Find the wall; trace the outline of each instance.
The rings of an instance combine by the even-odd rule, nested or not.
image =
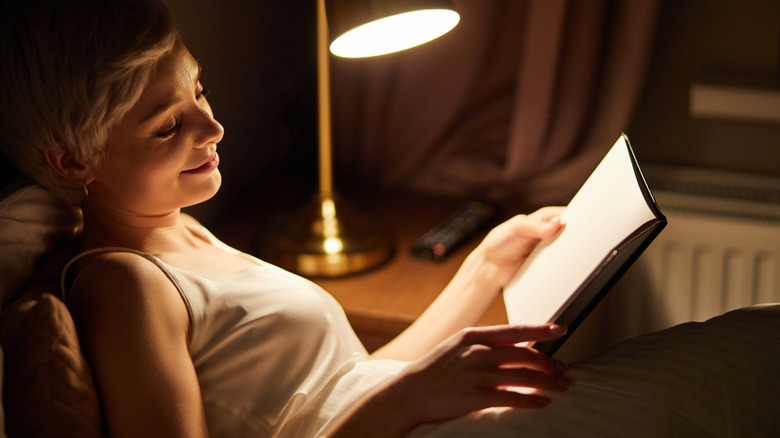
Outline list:
[[[299,173],[308,177],[315,175],[316,151],[316,122],[313,110],[316,106],[314,32],[315,10],[313,1],[291,0],[276,2],[249,0],[216,1],[212,0],[165,0],[188,48],[203,67],[202,82],[210,91],[208,98],[217,119],[225,128],[225,136],[219,147],[223,185],[217,196],[208,202],[188,209],[190,213],[207,223],[217,218],[234,203],[256,190],[274,191],[272,175],[283,173]]]
[[[628,133],[639,157],[647,161],[780,176],[780,123],[749,122],[692,118],[688,112],[690,85],[698,81],[734,82],[746,85],[762,85],[780,91],[780,3],[776,0],[664,0],[662,7],[654,57],[648,75],[645,92]]]
[[[217,117],[227,129],[220,149],[224,179],[223,188],[215,199],[189,211],[205,222],[218,218],[230,205],[255,190],[273,191],[279,174],[299,179],[313,186],[316,175],[316,153],[314,21],[314,2],[310,0],[288,0],[284,2],[192,0],[164,0],[169,6],[193,54],[204,66],[203,80],[213,91],[209,97]],[[688,97],[691,84],[714,75],[739,80],[759,75],[777,89],[780,85],[780,2],[774,0],[662,0],[658,36],[645,90],[628,132],[640,160],[775,175],[780,175],[780,124],[694,119],[688,113]]]

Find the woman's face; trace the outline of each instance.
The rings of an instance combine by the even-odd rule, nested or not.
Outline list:
[[[224,129],[214,118],[200,82],[200,67],[183,45],[178,45],[171,53],[161,60],[139,100],[128,113],[110,132],[104,153],[94,168],[94,178],[89,187],[89,200],[124,213],[139,216],[165,215],[178,209],[207,200],[216,193],[221,183],[221,176],[218,169],[217,143],[222,139]]]

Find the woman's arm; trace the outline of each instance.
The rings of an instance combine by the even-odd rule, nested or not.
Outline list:
[[[460,329],[475,325],[502,288],[511,278],[541,239],[555,236],[562,228],[559,218],[563,211],[562,207],[547,207],[528,215],[518,215],[494,228],[471,254],[465,260],[453,278],[438,297],[413,324],[392,341],[371,355],[375,358],[386,358],[402,360],[415,360],[431,350],[438,344]]]
[[[74,315],[87,357],[92,369],[111,436],[178,437],[206,437],[207,433],[199,387],[187,345],[189,322],[188,312],[177,290],[160,269],[141,257],[125,253],[109,253],[92,256],[79,273],[68,303]]]

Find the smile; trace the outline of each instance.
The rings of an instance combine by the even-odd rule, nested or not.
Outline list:
[[[212,157],[207,160],[197,167],[189,170],[184,171],[181,173],[190,174],[198,174],[207,173],[211,172],[217,168],[219,164],[219,155],[215,152]]]

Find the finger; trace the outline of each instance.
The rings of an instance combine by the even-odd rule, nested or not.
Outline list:
[[[493,347],[481,346],[481,349],[473,349],[463,356],[463,360],[469,360],[475,363],[479,368],[486,369],[491,369],[526,368],[549,374],[560,374],[564,372],[566,368],[565,364],[545,354],[531,348],[514,346]]]
[[[549,221],[561,217],[563,213],[566,209],[566,207],[556,206],[551,206],[542,208],[529,215],[542,221]]]
[[[493,388],[506,388],[519,387],[556,392],[560,392],[566,390],[569,386],[571,382],[567,377],[557,374],[550,374],[527,368],[505,368],[482,373],[478,385],[484,389]]]
[[[528,237],[540,239],[551,237],[557,234],[563,227],[563,223],[559,220],[560,216],[550,214],[544,221],[541,216],[533,216],[519,215],[514,217],[509,220],[510,229],[515,235],[528,238]],[[558,220],[553,219],[558,218]]]
[[[543,342],[557,339],[567,333],[565,327],[557,324],[547,324],[536,326],[504,325],[498,325],[483,327],[476,327],[466,330],[461,341],[462,345],[480,344],[493,346],[508,345],[514,345],[519,343],[532,341]]]
[[[548,405],[552,401],[547,397],[536,394],[525,394],[514,391],[502,389],[495,389],[497,390],[484,391],[482,396],[477,400],[478,406],[475,410],[493,407],[506,407],[522,409],[542,408]]]
[[[544,223],[551,224],[547,229],[548,235],[545,237],[550,237],[560,232],[565,227],[565,223],[562,218],[562,216],[565,210],[565,207],[544,207],[530,216]]]

